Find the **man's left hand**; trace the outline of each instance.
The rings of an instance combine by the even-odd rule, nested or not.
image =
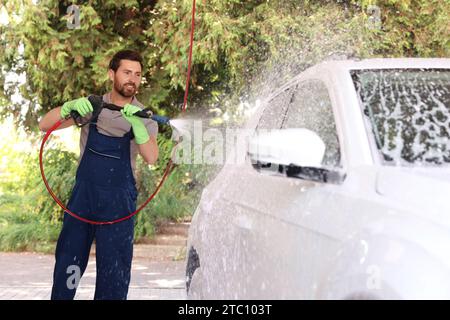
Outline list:
[[[132,128],[135,138],[136,144],[144,144],[149,140],[149,136],[146,128],[143,122],[139,117],[134,115],[137,111],[138,112],[142,110],[140,108],[131,104],[126,104],[121,111],[124,118],[131,124]]]

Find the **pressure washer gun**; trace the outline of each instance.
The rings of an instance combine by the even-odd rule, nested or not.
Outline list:
[[[87,98],[93,107],[92,119],[99,115],[102,109],[104,108],[115,111],[120,111],[122,108],[116,105],[109,103],[104,102],[102,96],[91,95]],[[150,108],[146,108],[134,114],[142,118],[149,118],[155,121],[159,124],[170,124],[170,119],[167,117],[158,115],[154,115],[149,109]],[[77,112],[73,110],[70,114],[73,119],[75,123],[78,127],[82,127],[88,123],[82,123],[81,117]]]
[[[149,109],[150,108],[146,108],[134,114],[142,118],[152,119],[161,125],[170,125],[172,129],[172,139],[177,143],[181,142],[182,138],[182,135],[178,128],[171,123],[169,118],[167,117],[153,114]],[[116,105],[104,102],[102,96],[92,95],[88,97],[88,99],[93,107],[92,119],[98,116],[103,108],[115,111],[120,111],[122,108]],[[89,123],[90,121],[82,123],[82,119],[80,115],[75,111],[71,111],[70,115],[74,120],[75,124],[79,127],[81,127]]]

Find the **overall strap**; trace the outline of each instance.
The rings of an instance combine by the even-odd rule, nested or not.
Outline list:
[[[90,121],[91,125],[93,123],[95,124],[97,121],[100,113],[103,108],[103,100],[102,96],[95,95],[91,95],[87,97],[89,98],[88,99],[91,104],[93,108],[93,111],[92,116]]]

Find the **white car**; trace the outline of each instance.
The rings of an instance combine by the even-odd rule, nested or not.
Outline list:
[[[245,128],[254,132],[245,151],[247,161],[240,164],[228,163],[204,190],[198,207],[193,217],[189,234],[186,275],[188,298],[195,299],[450,299],[450,59],[373,59],[358,61],[330,61],[321,63],[303,72],[271,95],[248,121]]]

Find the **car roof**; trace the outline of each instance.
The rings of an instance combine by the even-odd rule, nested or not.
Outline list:
[[[372,58],[374,59],[354,60],[323,61],[307,70],[314,69],[320,69],[325,68],[331,71],[339,69],[341,71],[373,69],[450,69],[450,58]]]
[[[280,92],[302,78],[322,78],[321,75],[326,77],[330,76],[334,77],[338,82],[342,82],[344,78],[348,76],[349,71],[354,70],[381,69],[450,69],[450,58],[369,58],[371,59],[357,60],[327,60],[314,65],[301,72],[272,92],[268,97],[267,101],[270,100]]]

